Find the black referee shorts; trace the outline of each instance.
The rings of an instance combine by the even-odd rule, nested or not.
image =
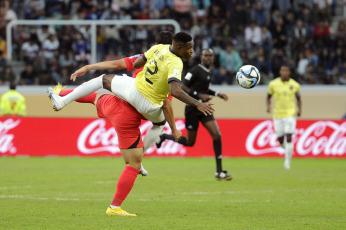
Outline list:
[[[196,108],[192,106],[187,105],[185,108],[185,123],[186,129],[192,131],[198,131],[199,121],[203,124],[211,120],[215,120],[214,116],[212,115],[208,115],[206,116]]]

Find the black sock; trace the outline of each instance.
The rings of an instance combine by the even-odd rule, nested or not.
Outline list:
[[[187,146],[187,138],[185,136],[181,136],[181,137],[178,142],[179,143],[185,146]]]
[[[222,160],[221,156],[222,158],[221,151],[222,147],[221,146],[221,138],[217,139],[219,140],[214,140],[213,143],[214,150],[215,154],[216,164],[216,168],[217,172],[221,172],[222,170]]]
[[[163,141],[168,139],[169,140],[175,141],[176,142],[173,136],[171,135],[166,134],[162,134],[161,136],[161,140]],[[180,141],[177,141],[178,143],[186,146],[187,140],[187,138],[183,136],[180,136],[182,137],[178,140]]]

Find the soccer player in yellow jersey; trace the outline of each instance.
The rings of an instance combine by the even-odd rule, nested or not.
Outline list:
[[[19,116],[25,116],[26,114],[26,106],[25,99],[23,95],[16,91],[16,85],[13,81],[10,84],[10,90],[2,95],[1,97],[0,106],[0,112],[2,116],[10,116],[14,117]]]
[[[163,100],[167,97],[169,93],[181,101],[196,107],[200,111],[206,115],[214,113],[214,110],[208,102],[202,103],[185,93],[180,87],[182,70],[183,66],[182,59],[189,60],[193,53],[193,41],[191,36],[184,32],[180,32],[174,35],[172,45],[155,45],[142,55],[142,57],[137,59],[133,66],[137,69],[144,66],[143,70],[139,73],[135,79],[127,76],[110,74],[106,75],[102,75],[86,82],[79,86],[71,93],[63,97],[61,97],[54,93],[53,88],[48,88],[48,94],[53,104],[53,108],[58,111],[68,104],[77,99],[88,95],[101,88],[105,88],[126,101],[136,108],[141,114],[156,125],[164,125],[166,121],[163,114],[162,109]],[[70,80],[75,80],[77,76],[73,75]]]
[[[182,68],[183,68],[182,59],[189,60],[193,53],[193,41],[191,36],[183,32],[181,32],[174,35],[172,45],[155,45],[135,61],[134,66],[137,70],[144,66],[143,70],[139,73],[135,79],[124,75],[105,74],[86,82],[79,86],[72,92],[65,96],[60,96],[55,93],[52,88],[48,88],[48,95],[53,104],[53,108],[58,111],[71,102],[88,95],[101,88],[105,88],[132,105],[136,110],[153,123],[154,127],[145,135],[154,140],[147,141],[154,143],[156,139],[162,131],[166,121],[162,108],[163,102],[167,97],[169,93],[178,99],[195,107],[206,115],[212,115],[214,110],[208,102],[203,103],[191,97],[180,88]],[[73,75],[69,78],[74,81],[78,75]],[[169,123],[170,126],[176,124],[173,122]],[[172,130],[177,127],[171,127]],[[113,210],[117,207],[111,207]]]
[[[266,103],[267,105],[267,112],[270,113],[271,111],[271,98],[273,97],[274,102],[273,111],[273,116],[274,128],[278,138],[280,144],[285,150],[285,156],[284,169],[290,169],[291,159],[293,151],[292,135],[294,134],[296,127],[296,116],[301,116],[301,105],[302,105],[300,93],[300,84],[294,80],[290,78],[291,72],[289,66],[283,65],[280,69],[280,77],[276,78],[269,83],[269,85]]]

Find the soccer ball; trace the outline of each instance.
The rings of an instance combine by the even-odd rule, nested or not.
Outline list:
[[[239,85],[244,88],[246,89],[250,89],[256,86],[260,81],[260,74],[258,70],[255,66],[249,65],[243,65],[236,74],[236,79]]]

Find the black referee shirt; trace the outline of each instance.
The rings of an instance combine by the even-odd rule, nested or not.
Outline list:
[[[213,74],[214,73],[202,65],[198,64],[199,65],[195,66],[188,71],[184,78],[183,83],[186,86],[192,91],[196,91],[198,93],[209,94],[209,88],[211,83],[211,79]],[[191,96],[198,100],[199,98],[195,95],[191,95],[190,93],[190,97]]]

